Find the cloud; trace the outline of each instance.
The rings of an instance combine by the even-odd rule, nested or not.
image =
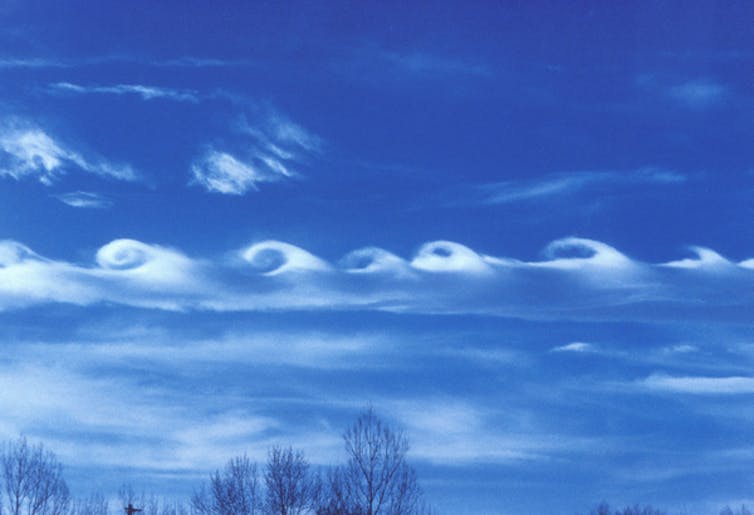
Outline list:
[[[199,101],[197,93],[192,91],[164,88],[134,84],[120,84],[109,86],[86,86],[65,82],[59,82],[51,85],[51,90],[79,94],[103,94],[126,95],[134,95],[138,96],[144,100],[165,99],[181,102],[188,102],[195,103]]]
[[[693,258],[686,258],[662,264],[668,267],[684,269],[723,269],[737,266],[716,252],[707,248],[695,246],[691,246],[690,249],[694,256]],[[748,262],[746,260],[739,265],[744,267],[748,267]]]
[[[363,309],[413,313],[470,313],[538,319],[656,319],[686,317],[746,318],[754,307],[754,271],[732,261],[724,268],[684,268],[639,262],[598,241],[570,237],[550,243],[547,259],[531,262],[482,254],[460,244],[444,241],[423,244],[411,260],[374,248],[349,254],[359,256],[358,264],[347,258],[335,264],[291,244],[272,240],[256,243],[234,253],[232,259],[193,258],[177,250],[127,239],[116,240],[100,248],[90,266],[47,259],[15,241],[0,241],[0,311],[51,302],[85,305],[108,303],[167,310],[262,311],[266,310]]]
[[[149,329],[129,334],[119,328],[111,335],[98,335],[94,337],[78,336],[76,343],[63,343],[59,342],[48,344],[25,343],[23,348],[14,349],[14,356],[33,361],[35,356],[44,355],[49,359],[57,359],[72,363],[80,362],[104,364],[108,366],[127,363],[142,370],[157,369],[164,371],[205,369],[209,366],[259,366],[292,367],[300,369],[335,370],[378,368],[385,366],[373,359],[379,352],[383,354],[392,352],[393,344],[387,338],[369,334],[350,334],[346,336],[335,333],[325,333],[314,331],[233,331],[208,339],[195,339],[184,335],[176,336]]]
[[[257,190],[257,183],[264,182],[273,182],[279,179],[279,174],[270,174],[266,168],[257,167],[250,163],[241,161],[232,155],[227,153],[214,150],[210,150],[200,159],[194,162],[191,169],[193,177],[193,182],[202,186],[209,192],[237,195],[242,195],[253,189]]]
[[[695,394],[725,395],[738,394],[754,394],[754,378],[738,376],[726,377],[682,376],[671,376],[660,374],[653,374],[639,383],[645,388],[655,391],[672,393]]]
[[[4,418],[5,438],[14,438],[22,431],[33,439],[41,438],[67,465],[110,468],[123,466],[152,471],[206,471],[218,466],[233,456],[249,453],[252,458],[263,461],[269,446],[287,441],[311,442],[314,453],[324,463],[333,458],[339,445],[337,435],[326,435],[320,428],[309,426],[300,433],[287,431],[279,419],[274,416],[236,404],[232,409],[218,409],[219,397],[181,391],[165,386],[146,386],[125,374],[119,374],[115,377],[96,377],[87,373],[38,362],[29,364],[14,363],[0,366],[0,382],[8,387],[0,390],[0,405]]]
[[[56,68],[72,68],[88,66],[95,66],[113,64],[131,64],[154,67],[177,68],[208,68],[254,66],[255,61],[243,59],[221,59],[206,57],[185,56],[171,59],[156,60],[145,59],[134,56],[116,55],[95,57],[72,59],[46,58],[42,57],[0,58],[0,68],[28,68],[33,69]]]
[[[112,207],[113,203],[111,200],[97,193],[89,192],[78,191],[57,195],[56,198],[65,204],[69,206],[77,208],[102,209]]]
[[[732,95],[729,87],[710,78],[699,78],[691,80],[680,81],[676,79],[649,74],[644,74],[636,78],[636,86],[655,95],[661,95],[665,98],[669,99],[682,106],[693,109],[703,109],[713,107],[720,104]]]
[[[136,175],[130,167],[111,163],[103,160],[85,156],[72,150],[54,139],[42,129],[25,123],[11,123],[0,126],[0,177],[8,177],[18,180],[33,178],[46,185],[52,184],[70,170],[79,170],[97,175],[131,181],[136,179]]]
[[[320,152],[322,144],[319,138],[275,112],[267,112],[252,123],[245,118],[239,123],[237,129],[244,139],[236,146],[244,148],[236,152],[220,150],[211,144],[203,155],[194,161],[191,168],[192,178],[191,183],[202,186],[209,192],[233,195],[242,195],[253,190],[257,190],[260,183],[271,183],[293,178],[298,175],[295,168]]]
[[[507,412],[502,430],[499,420],[500,412],[462,399],[442,397],[429,397],[409,400],[382,400],[379,405],[399,421],[399,425],[406,428],[406,432],[412,443],[408,457],[442,465],[461,466],[473,463],[508,463],[526,460],[546,460],[565,453],[587,449],[596,441],[570,435],[540,432],[533,428],[530,419],[523,423]]]
[[[421,52],[402,53],[386,52],[381,52],[379,56],[394,67],[415,75],[434,76],[462,75],[481,76],[491,76],[492,70],[486,65],[468,60],[455,59]]]
[[[56,60],[40,58],[4,58],[0,60],[0,68],[63,68],[71,66],[71,64],[67,62]]]
[[[728,88],[720,84],[708,79],[700,79],[686,82],[670,88],[668,92],[671,97],[686,106],[696,108],[703,108],[710,107],[719,103],[727,97],[729,93]]]
[[[625,187],[638,184],[675,184],[684,182],[687,178],[680,174],[659,168],[647,167],[627,172],[574,172],[550,174],[540,179],[531,181],[507,181],[485,184],[477,187],[476,197],[481,197],[481,202],[489,204],[504,204],[542,199],[560,195],[574,194],[589,188],[602,187]]]
[[[553,352],[574,352],[578,353],[593,352],[595,349],[593,345],[588,343],[582,342],[574,342],[561,346],[555,347],[550,350]]]

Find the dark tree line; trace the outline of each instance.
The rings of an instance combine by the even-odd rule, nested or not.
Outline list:
[[[118,493],[120,506],[110,507],[104,497],[96,495],[85,499],[72,499],[62,475],[62,466],[55,456],[41,445],[30,445],[24,437],[6,443],[0,451],[0,515],[106,515],[123,512],[123,507],[131,504],[142,509],[141,515],[431,515],[433,511],[424,500],[415,472],[405,459],[409,444],[405,435],[385,424],[370,408],[358,417],[343,435],[347,459],[343,464],[325,469],[313,470],[303,452],[289,447],[271,447],[266,462],[262,467],[245,456],[231,458],[224,468],[213,473],[193,495],[188,503],[171,502],[152,495],[138,494],[126,485]],[[664,511],[648,506],[636,505],[614,510],[604,501],[590,511],[588,515],[667,515]],[[726,506],[719,515],[752,515],[744,505],[736,511]]]
[[[24,437],[4,445],[0,457],[0,515],[105,515],[122,512],[124,506],[132,505],[142,509],[141,515],[422,515],[431,513],[423,498],[414,470],[406,461],[408,441],[404,434],[385,424],[370,408],[361,415],[343,435],[347,458],[345,464],[320,470],[313,470],[302,451],[276,446],[269,450],[266,462],[262,467],[245,456],[233,457],[222,470],[217,470],[192,496],[188,504],[168,502],[155,496],[135,493],[131,487],[125,486],[118,492],[119,504],[113,512],[104,497],[98,496],[77,500],[72,499],[62,475],[62,466],[55,456],[41,445],[31,446]]]
[[[665,511],[653,507],[649,505],[643,506],[640,505],[628,506],[622,509],[612,510],[608,503],[603,501],[589,512],[589,515],[668,515]],[[752,515],[750,511],[743,505],[737,510],[733,510],[727,506],[720,512],[720,515]]]
[[[260,475],[258,466],[245,457],[232,459],[223,470],[213,473],[208,482],[191,498],[191,511],[198,515],[417,515],[430,512],[423,500],[414,469],[405,461],[409,443],[405,436],[389,427],[370,409],[361,415],[343,436],[348,459],[346,463],[323,472],[313,472],[303,453],[290,448],[273,447],[269,452],[267,463]]]

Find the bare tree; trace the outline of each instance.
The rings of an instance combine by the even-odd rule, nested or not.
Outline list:
[[[608,504],[604,501],[590,511],[590,515],[665,515],[665,512],[648,505],[644,506],[637,505],[624,507],[626,508],[616,510],[613,512]]]
[[[343,435],[348,458],[347,464],[340,470],[334,472],[331,478],[331,493],[336,505],[346,509],[342,513],[365,515],[405,515],[418,513],[420,507],[421,493],[416,480],[416,474],[406,461],[406,455],[409,446],[407,438],[401,433],[395,431],[385,424],[370,408],[358,418],[355,422]]]
[[[269,450],[268,459],[264,476],[266,489],[266,512],[271,515],[299,515],[305,513],[312,503],[314,488],[313,481],[309,474],[309,465],[301,451],[295,451],[291,448],[274,447]]]
[[[78,500],[74,502],[69,515],[109,515],[109,505],[102,495],[94,495],[87,498]]]
[[[258,515],[262,513],[262,508],[257,467],[247,456],[233,458],[229,461],[223,471],[217,471],[210,476],[209,486],[203,485],[200,490],[193,495],[191,501],[192,513],[199,515]]]
[[[666,512],[653,507],[649,505],[641,506],[637,504],[637,505],[625,507],[623,510],[616,511],[616,515],[666,515]]]
[[[125,483],[118,491],[118,496],[120,505],[116,511],[122,513],[124,507],[130,505],[141,510],[141,515],[188,515],[188,510],[186,506],[181,503],[162,497],[152,494],[141,493],[137,494],[131,485]]]
[[[742,505],[740,509],[736,511],[734,511],[728,506],[725,507],[720,513],[720,515],[751,515],[751,513],[747,508],[745,505]]]
[[[70,508],[70,496],[68,488],[62,477],[62,466],[53,453],[44,449],[42,445],[30,446],[25,437],[20,437],[18,440],[6,443],[0,455],[2,488],[6,498],[2,511],[14,515],[62,515]]]

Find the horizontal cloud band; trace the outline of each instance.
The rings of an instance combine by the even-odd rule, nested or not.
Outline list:
[[[322,309],[364,309],[417,313],[470,313],[538,319],[576,318],[581,319],[641,319],[709,316],[738,319],[754,310],[754,259],[735,263],[706,248],[691,248],[696,257],[654,265],[634,260],[602,242],[579,238],[567,238],[555,241],[546,248],[546,260],[531,262],[485,255],[455,242],[437,241],[424,244],[410,260],[375,247],[356,250],[333,264],[299,247],[279,241],[262,241],[232,254],[231,259],[195,259],[173,249],[126,239],[115,240],[98,250],[93,264],[85,265],[47,259],[15,241],[0,241],[0,310],[10,310],[43,303],[71,303],[81,305],[108,303],[153,309],[239,311]]]

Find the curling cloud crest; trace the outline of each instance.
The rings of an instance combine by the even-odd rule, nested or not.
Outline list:
[[[411,259],[405,259],[380,248],[370,247],[353,251],[335,264],[291,244],[272,240],[256,243],[236,252],[235,259],[197,259],[171,248],[127,239],[115,240],[100,248],[89,265],[46,259],[16,241],[0,241],[0,310],[10,310],[34,304],[56,302],[77,304],[112,303],[153,309],[238,311],[324,309],[368,309],[416,313],[470,313],[538,319],[576,318],[591,319],[649,319],[684,316],[743,317],[754,308],[754,273],[750,260],[734,263],[707,249],[694,249],[699,259],[652,264],[635,260],[602,242],[579,238],[566,238],[547,245],[545,261],[527,261],[491,256],[451,241],[436,241],[423,244]]]

